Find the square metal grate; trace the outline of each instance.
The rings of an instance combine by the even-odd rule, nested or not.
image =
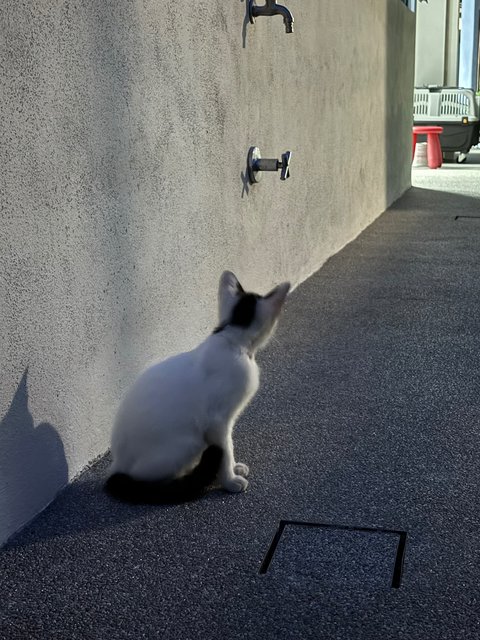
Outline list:
[[[323,575],[336,584],[355,584],[369,586],[388,586],[399,589],[401,583],[407,536],[405,531],[286,520],[282,519],[260,568],[260,574],[266,574],[268,570],[303,577]]]

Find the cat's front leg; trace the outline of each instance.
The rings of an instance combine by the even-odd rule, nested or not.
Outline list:
[[[248,486],[248,482],[245,477],[249,471],[248,466],[242,463],[235,463],[233,448],[233,442],[231,433],[231,429],[227,429],[223,434],[216,430],[212,431],[209,435],[209,442],[222,448],[223,454],[222,460],[218,476],[222,488],[230,492],[240,492],[245,490]]]

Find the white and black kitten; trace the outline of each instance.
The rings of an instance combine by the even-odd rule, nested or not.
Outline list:
[[[113,460],[106,488],[111,495],[130,502],[149,503],[182,502],[200,497],[216,478],[224,489],[232,493],[246,490],[249,469],[245,464],[235,461],[231,433],[237,419],[259,388],[259,370],[255,358],[256,351],[266,343],[272,334],[290,287],[288,282],[280,284],[265,296],[245,292],[233,273],[226,271],[221,275],[218,294],[219,324],[212,334],[192,351],[179,354],[153,365],[143,372],[128,391],[119,409],[112,432],[111,451]]]

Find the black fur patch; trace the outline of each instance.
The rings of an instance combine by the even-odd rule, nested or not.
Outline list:
[[[205,495],[209,486],[213,483],[219,470],[223,455],[222,449],[212,444],[204,452],[199,463],[188,475],[167,482],[163,481],[148,481],[136,480],[127,474],[117,473],[109,477],[105,484],[105,489],[107,493],[116,499],[135,504],[178,504],[199,499]]]
[[[248,293],[241,297],[233,309],[231,318],[229,324],[246,328],[250,326],[255,317],[257,301],[260,297],[258,294]]]
[[[213,330],[213,334],[219,333],[220,332],[226,327],[228,323],[224,323],[218,326]]]
[[[219,325],[213,330],[213,334],[216,334],[220,332],[228,326],[238,326],[244,328],[248,328],[254,320],[255,316],[257,300],[263,296],[253,293],[243,293],[233,309],[230,319]],[[242,285],[238,285],[240,291]]]

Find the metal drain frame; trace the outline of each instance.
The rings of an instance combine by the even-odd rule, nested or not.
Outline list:
[[[391,585],[392,588],[399,588],[401,584],[407,537],[407,532],[405,531],[378,528],[360,527],[343,525],[285,520],[281,520],[277,530],[261,565],[259,572],[262,575],[266,573],[272,560],[284,530],[286,526],[294,526],[329,529],[331,530],[348,531],[367,533],[379,533],[394,534],[399,536],[399,540],[396,553]]]
[[[460,219],[467,219],[480,220],[480,216],[474,216],[462,215],[459,215],[455,216],[455,221],[459,220]]]

